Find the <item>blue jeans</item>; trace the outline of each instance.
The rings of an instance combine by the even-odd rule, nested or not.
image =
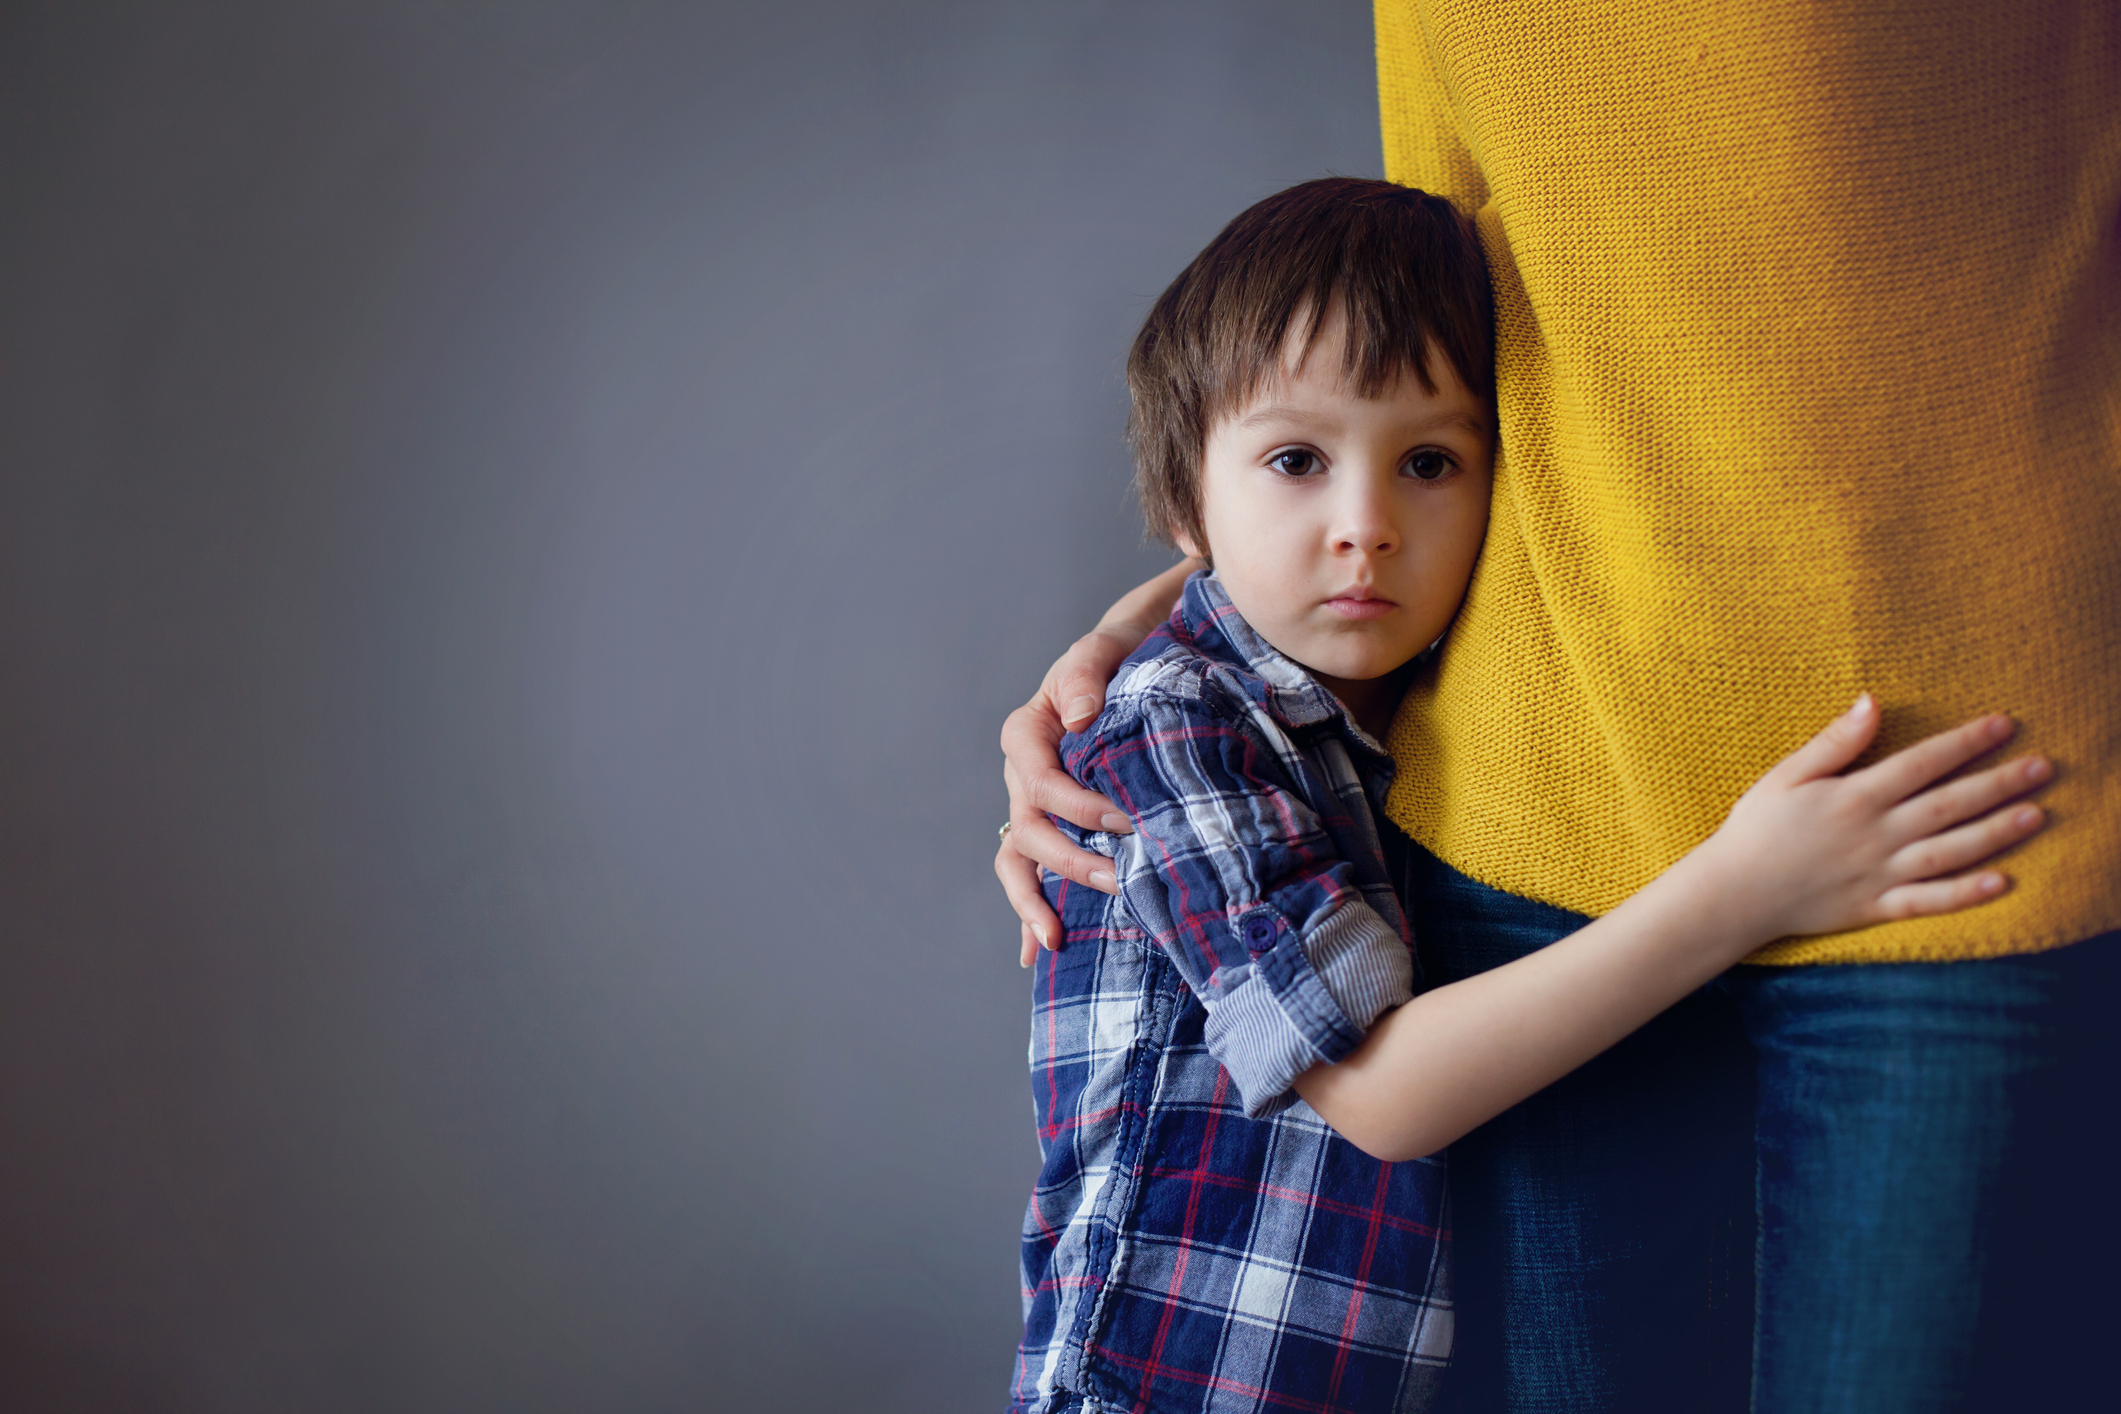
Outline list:
[[[1766,1414],[1895,1414],[1953,1410],[2070,1410],[2115,1406],[2117,1385],[2105,1358],[2120,1305],[2114,1295],[2117,1272],[2115,1081],[2120,1078],[2121,933],[2045,954],[1953,963],[1737,969],[1727,978],[1755,1047],[1758,1067],[1758,1327],[1754,1371],[1756,1408]]]
[[[1740,969],[1669,1010],[1619,1046],[1452,1146],[1461,1401],[1468,1413],[1578,1411],[1793,1414],[2096,1407],[2093,1365],[2116,1318],[2115,1147],[2107,1115],[2121,1071],[2121,1023],[2108,1019],[2121,990],[2121,934],[2036,956],[1955,963]],[[1404,889],[1432,982],[1450,981],[1519,957],[1583,925],[1580,916],[1480,886],[1416,848],[1409,852]]]

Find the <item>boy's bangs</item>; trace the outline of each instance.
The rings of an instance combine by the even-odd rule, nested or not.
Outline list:
[[[1472,298],[1449,277],[1466,266],[1466,246],[1436,251],[1434,221],[1407,220],[1405,211],[1390,211],[1406,198],[1438,200],[1396,188],[1380,212],[1364,213],[1365,201],[1311,213],[1310,229],[1262,232],[1260,241],[1224,271],[1205,323],[1208,340],[1203,410],[1209,423],[1251,400],[1283,367],[1310,356],[1335,305],[1344,313],[1344,341],[1339,353],[1341,379],[1360,398],[1380,397],[1399,377],[1411,374],[1428,394],[1437,390],[1429,359],[1440,352],[1467,387],[1484,398],[1492,398],[1491,332],[1484,286]]]
[[[1434,377],[1428,365],[1434,349],[1426,337],[1414,338],[1395,332],[1390,320],[1339,290],[1329,290],[1319,297],[1305,292],[1285,320],[1265,321],[1243,332],[1232,358],[1210,366],[1218,376],[1208,388],[1203,410],[1209,423],[1234,413],[1264,393],[1282,374],[1291,373],[1317,353],[1320,340],[1336,303],[1344,314],[1342,343],[1338,353],[1340,382],[1352,394],[1367,399],[1382,396],[1399,377],[1412,375],[1426,392],[1435,392]]]

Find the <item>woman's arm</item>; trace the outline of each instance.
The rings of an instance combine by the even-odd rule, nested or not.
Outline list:
[[[1007,718],[1001,734],[1005,782],[1010,800],[1009,827],[996,854],[995,871],[1021,920],[1021,964],[1028,967],[1038,944],[1054,949],[1060,942],[1059,921],[1045,899],[1040,880],[1041,866],[1080,884],[1110,893],[1117,891],[1109,860],[1076,847],[1046,819],[1049,812],[1088,829],[1124,833],[1132,830],[1124,815],[1100,794],[1082,788],[1061,769],[1057,747],[1064,733],[1087,726],[1102,709],[1104,691],[1122,662],[1169,616],[1187,577],[1203,563],[1190,557],[1125,595],[1048,670],[1036,694]]]
[[[1364,1044],[1338,1064],[1315,1066],[1295,1080],[1296,1091],[1343,1136],[1377,1158],[1396,1161],[1431,1153],[1584,1063],[1749,953],[1780,937],[1833,932],[1895,919],[1956,911],[1998,896],[2008,882],[1995,870],[1959,873],[2030,836],[2045,818],[2037,806],[2004,804],[2046,783],[2053,771],[2042,757],[2022,758],[1934,788],[1931,784],[2010,738],[2012,726],[2004,717],[1982,717],[1861,770],[1838,775],[1875,737],[1879,712],[1867,694],[1850,712],[1772,770],[1743,796],[1715,835],[1618,908],[1567,938],[1507,965],[1421,994],[1374,1024]]]

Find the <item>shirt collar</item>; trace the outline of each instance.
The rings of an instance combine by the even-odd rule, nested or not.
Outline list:
[[[1200,652],[1242,670],[1244,689],[1284,726],[1291,729],[1337,719],[1355,742],[1377,755],[1386,755],[1383,746],[1361,728],[1337,697],[1318,683],[1307,670],[1271,646],[1239,613],[1213,570],[1200,570],[1186,580],[1175,614]]]

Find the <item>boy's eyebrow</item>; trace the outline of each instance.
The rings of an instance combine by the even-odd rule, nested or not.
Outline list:
[[[1272,422],[1288,420],[1308,420],[1316,416],[1314,411],[1298,408],[1290,405],[1277,403],[1262,407],[1237,420],[1234,426],[1248,428]]]
[[[1247,429],[1283,421],[1315,422],[1320,416],[1319,411],[1281,403],[1265,405],[1236,420],[1233,427]],[[1456,426],[1478,433],[1489,431],[1488,423],[1472,413],[1457,411],[1446,411],[1412,425],[1417,430],[1427,430],[1450,426]]]
[[[1458,426],[1470,431],[1483,433],[1490,430],[1490,422],[1470,413],[1452,412],[1433,419],[1423,425],[1427,427]]]

